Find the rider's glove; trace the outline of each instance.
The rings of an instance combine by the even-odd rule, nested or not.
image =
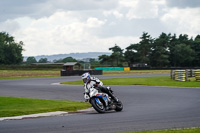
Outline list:
[[[86,103],[89,99],[89,98],[88,94],[85,93],[84,95],[85,101]]]

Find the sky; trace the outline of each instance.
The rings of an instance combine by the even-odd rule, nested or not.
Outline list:
[[[114,46],[116,44],[124,49],[131,44],[138,43],[143,32],[148,32],[153,38],[157,38],[162,32],[174,34],[186,34],[193,38],[200,33],[200,0],[0,0],[0,32],[6,32],[15,37],[15,42],[24,41],[24,47],[23,55],[28,56],[45,55],[90,52],[109,52],[109,48]]]

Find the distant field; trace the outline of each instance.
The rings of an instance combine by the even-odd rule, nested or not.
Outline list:
[[[60,70],[0,70],[0,80],[5,79],[14,79],[31,78],[36,78],[55,77],[59,77],[60,75]],[[148,74],[169,74],[170,72],[170,70],[134,70],[130,71],[103,71],[103,75],[131,75]]]
[[[49,77],[56,77],[60,76],[60,71],[58,70],[0,70],[0,79],[13,79],[28,78],[34,78]]]
[[[170,74],[170,70],[132,70],[130,71],[103,71],[103,75],[133,75],[138,74],[136,75],[143,74]]]

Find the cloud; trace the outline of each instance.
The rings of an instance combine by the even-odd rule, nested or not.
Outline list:
[[[82,19],[78,13],[70,11],[68,12],[61,11],[53,14],[53,15],[39,19],[32,19],[31,23],[27,24],[27,27],[24,27],[14,32],[13,34],[17,39],[17,41],[23,40],[24,44],[25,52],[24,50],[23,55],[27,56],[31,55],[56,54],[62,53],[81,52],[89,52],[104,51],[108,51],[108,48],[113,46],[115,43],[125,48],[132,42],[138,40],[136,37],[127,36],[123,36],[107,37],[102,38],[93,33],[98,29],[99,29],[106,24],[106,20],[101,20],[97,18],[91,17],[84,21]],[[19,21],[23,19],[23,18],[17,20]],[[24,18],[24,19],[29,20],[30,19]]]
[[[191,1],[182,0],[182,4],[179,0],[174,1],[170,0],[75,0],[27,0],[20,0],[16,1],[10,0],[1,0],[0,9],[0,30],[8,32],[15,37],[16,41],[23,41],[25,45],[24,48],[27,50],[22,53],[27,56],[32,55],[57,54],[61,53],[82,52],[108,51],[108,48],[113,46],[117,43],[120,47],[125,48],[132,43],[136,43],[139,42],[139,38],[143,32],[147,32],[154,37],[156,37],[163,32],[168,33],[184,34],[194,35],[199,34],[200,21],[199,18],[200,10],[198,2],[197,0]]]
[[[75,0],[77,1],[71,0],[25,0],[19,0],[15,1],[11,0],[1,0],[0,9],[0,17],[1,15],[0,21],[4,21],[8,19],[13,19],[19,17],[23,17],[27,16],[38,19],[39,18],[44,17],[48,17],[50,16],[54,13],[58,11],[81,11],[102,10],[100,9],[106,10],[110,10],[116,7],[119,4],[114,0],[100,0],[102,1],[96,0]]]
[[[27,15],[32,17],[37,16],[40,14],[42,14],[41,9],[42,11],[45,7],[44,3],[48,0],[19,0],[15,1],[11,0],[1,0],[0,9],[0,17],[1,15],[0,21],[4,21],[10,19],[14,19],[14,18],[27,16]],[[49,12],[52,10],[48,11]]]
[[[199,16],[200,12],[200,8],[190,8],[184,9],[174,8],[170,8],[166,14],[161,18],[161,21],[168,27],[169,31],[171,31],[175,32],[179,34],[189,34],[191,36],[195,36],[200,33],[200,28],[199,30],[200,24],[200,18]]]
[[[123,16],[123,14],[116,10],[112,10],[108,11],[104,11],[103,14],[107,17],[111,15],[114,15],[116,17],[114,18],[121,19]]]
[[[122,6],[127,7],[134,7],[138,4],[139,0],[119,0],[119,4]]]
[[[174,8],[172,7],[182,8],[186,8],[190,7],[191,8],[195,8],[200,6],[200,1],[198,0],[166,0],[166,2],[168,6]]]
[[[158,16],[159,6],[159,5],[163,5],[165,2],[166,1],[150,0],[152,1],[142,0],[120,0],[120,2],[118,2],[122,5],[120,6],[123,6],[127,8],[128,8],[128,13],[127,11],[126,16],[128,20],[137,19],[143,19],[156,18]]]
[[[105,10],[111,9],[117,6],[117,4],[116,0],[75,0],[77,1],[71,0],[58,0],[56,1],[54,0],[50,0],[46,3],[53,6],[58,9],[59,7],[59,9],[70,10],[92,10],[103,9],[107,9]]]
[[[93,28],[103,26],[101,25],[105,24],[106,20],[103,21],[99,20],[97,19],[99,18],[95,18],[91,17],[93,18],[88,18],[87,23],[88,27],[89,27]]]
[[[0,22],[0,27],[1,31],[6,32],[12,33],[19,29],[20,27],[19,23],[16,21],[8,20],[4,22]]]

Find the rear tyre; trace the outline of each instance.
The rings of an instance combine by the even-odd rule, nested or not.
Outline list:
[[[91,103],[93,107],[97,112],[101,113],[105,113],[106,110],[104,105],[102,104],[104,103],[99,103],[101,104],[97,103],[97,102],[93,97],[91,100]]]
[[[116,107],[115,111],[120,112],[118,111],[122,111],[123,107],[123,105],[121,101],[119,101],[116,103]]]

